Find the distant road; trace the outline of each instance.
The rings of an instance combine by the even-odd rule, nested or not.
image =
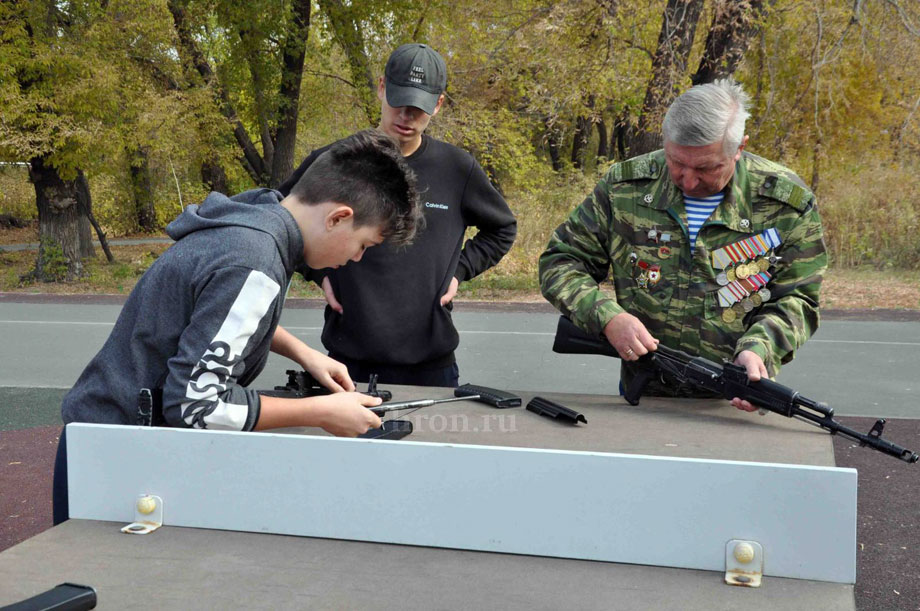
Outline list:
[[[916,373],[920,355],[920,316],[915,312],[893,312],[887,317],[895,320],[860,320],[828,315],[815,337],[800,350],[796,360],[783,368],[779,381],[800,391],[804,396],[829,403],[841,415],[920,418],[920,382]],[[604,357],[554,354],[551,348],[557,317],[546,304],[497,305],[457,303],[454,316],[462,340],[457,354],[462,381],[502,388],[574,393],[615,394],[618,382],[618,361]],[[120,311],[122,297],[86,296],[67,298],[0,295],[0,387],[68,388],[102,345]],[[282,316],[282,324],[313,347],[319,347],[323,311],[311,303],[293,301]],[[267,389],[284,382],[290,362],[273,354],[255,386]],[[878,312],[864,314],[864,318],[880,318]]]

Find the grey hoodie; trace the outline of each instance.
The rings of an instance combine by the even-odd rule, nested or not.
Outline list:
[[[230,198],[214,192],[199,206],[191,205],[167,227],[167,233],[177,242],[159,257],[134,288],[105,344],[64,399],[62,409],[64,422],[135,424],[138,393],[141,388],[162,388],[164,417],[170,426],[250,431],[258,421],[260,400],[256,392],[245,388],[263,370],[283,306],[285,291],[295,268],[303,263],[303,237],[291,214],[278,204],[283,196],[276,191],[259,188]]]

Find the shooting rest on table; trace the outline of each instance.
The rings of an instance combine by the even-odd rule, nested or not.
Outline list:
[[[67,430],[72,440],[71,515],[113,521],[72,520],[0,555],[0,605],[26,597],[63,581],[85,583],[97,588],[101,607],[122,608],[146,599],[162,609],[201,606],[393,606],[407,608],[500,606],[504,608],[575,607],[662,608],[708,608],[742,604],[747,608],[852,608],[855,573],[855,471],[834,468],[830,436],[795,420],[743,413],[720,401],[645,400],[635,408],[616,397],[539,394],[584,413],[589,425],[569,426],[519,408],[500,410],[473,401],[436,405],[411,414],[415,432],[402,441],[360,441],[298,436],[100,427]],[[725,544],[733,538],[763,543],[766,579],[759,590],[724,585]],[[117,529],[134,519],[133,499],[142,492],[163,497],[165,528],[141,537],[122,535]],[[450,390],[392,387],[395,401],[452,396]],[[312,535],[301,537],[207,530],[238,529]],[[122,472],[97,476],[113,462]],[[274,464],[274,478],[258,471]],[[800,571],[795,580],[775,576]]]

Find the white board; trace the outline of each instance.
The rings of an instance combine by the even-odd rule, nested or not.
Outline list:
[[[587,452],[396,441],[345,439],[313,436],[74,424],[67,426],[69,497],[71,518],[133,522],[135,496],[145,493],[163,497],[166,525],[333,538],[722,571],[725,565],[725,544],[732,539],[756,540],[764,547],[765,575],[855,584],[856,564],[856,471],[851,469]]]

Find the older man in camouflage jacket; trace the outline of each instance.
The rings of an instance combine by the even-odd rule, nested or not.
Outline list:
[[[747,96],[734,81],[724,80],[691,88],[672,104],[663,122],[664,149],[613,165],[591,194],[554,233],[539,263],[543,296],[588,333],[605,335],[623,359],[622,379],[627,386],[634,375],[633,362],[662,343],[720,362],[729,359],[746,368],[752,381],[774,376],[819,326],[819,291],[827,260],[822,227],[813,193],[787,168],[744,151]],[[681,390],[657,383],[648,391],[668,395],[681,394]],[[734,399],[733,406],[753,411],[748,402]],[[612,286],[602,285],[612,267]]]

